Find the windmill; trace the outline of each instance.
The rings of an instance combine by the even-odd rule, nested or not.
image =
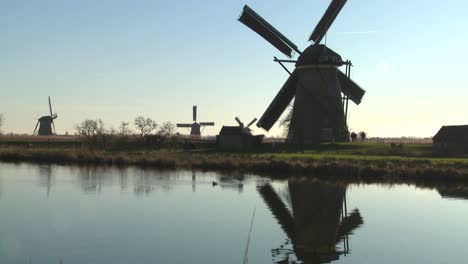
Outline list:
[[[238,20],[257,33],[289,58],[293,58],[294,51],[300,55],[296,60],[280,60],[274,57],[274,61],[278,62],[290,75],[276,96],[270,104],[256,125],[268,131],[274,125],[291,102],[295,97],[287,139],[288,142],[297,144],[318,143],[325,140],[338,141],[348,141],[347,117],[348,99],[359,105],[365,91],[350,79],[350,70],[352,65],[350,61],[343,61],[340,55],[324,45],[320,43],[347,0],[332,0],[330,5],[310,36],[309,41],[315,42],[301,52],[298,47],[249,7],[245,5]],[[295,63],[295,69],[291,72],[285,67],[284,63]],[[346,72],[342,72],[337,68],[346,65]]]
[[[52,109],[50,95],[48,98],[49,101],[49,105],[50,115],[40,117],[37,122],[34,130],[33,135],[46,136],[50,136],[56,134],[55,126],[54,124],[54,120],[58,117],[56,113],[53,113]]]
[[[193,106],[193,123],[191,124],[185,124],[181,123],[175,124],[178,126],[176,127],[185,128],[190,128],[190,134],[191,136],[200,137],[201,135],[201,128],[204,127],[209,126],[213,126],[216,124],[213,122],[202,122],[198,123],[197,120],[197,105]]]
[[[348,209],[345,184],[336,184],[317,181],[303,181],[289,180],[284,199],[280,196],[270,183],[261,184],[257,186],[258,192],[288,238],[285,244],[276,249],[272,249],[272,257],[281,259],[277,263],[290,263],[285,261],[289,259],[290,255],[294,255],[303,263],[328,263],[339,259],[340,255],[346,255],[350,253],[349,236],[356,230],[364,224],[363,218],[357,208],[348,213]],[[342,249],[337,248],[342,243]]]
[[[238,123],[240,128],[241,128],[243,133],[245,133],[249,135],[252,135],[250,126],[257,121],[257,118],[255,118],[246,126],[245,127],[243,122],[241,122],[241,120],[237,117],[235,117],[236,122]]]
[[[237,116],[235,119],[239,126],[223,126],[220,131],[217,137],[217,145],[219,149],[224,150],[244,151],[248,151],[256,148],[260,146],[263,140],[264,135],[253,135],[250,126],[254,124],[258,120],[255,117],[246,127],[244,124]]]

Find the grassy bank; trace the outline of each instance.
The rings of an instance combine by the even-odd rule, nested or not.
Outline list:
[[[371,155],[361,155],[305,152],[301,153],[271,153],[249,154],[218,153],[211,151],[192,151],[188,152],[163,150],[157,151],[91,151],[79,149],[41,149],[9,147],[0,148],[0,161],[9,162],[24,162],[70,164],[125,165],[130,165],[168,169],[189,169],[219,171],[237,171],[247,173],[265,174],[272,177],[289,177],[293,175],[328,179],[347,180],[355,182],[410,182],[421,181],[468,182],[468,159],[462,158],[435,158]]]

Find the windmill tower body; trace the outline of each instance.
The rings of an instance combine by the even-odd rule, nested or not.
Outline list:
[[[296,246],[303,249],[312,249],[316,252],[326,252],[333,248],[337,241],[337,228],[340,224],[346,189],[345,186],[313,182],[303,182],[297,183],[290,181],[288,183],[295,222]]]
[[[313,144],[325,141],[345,141],[349,140],[347,125],[346,121],[348,100],[352,100],[356,104],[360,103],[365,91],[350,79],[348,68],[352,64],[348,61],[343,61],[340,55],[324,45],[320,44],[331,25],[345,4],[347,0],[333,0],[309,38],[314,43],[301,52],[298,47],[249,7],[245,5],[239,20],[262,37],[288,57],[293,58],[293,52],[300,54],[297,60],[278,60],[275,56],[275,61],[279,63],[290,75],[282,87],[259,120],[257,126],[269,131],[278,120],[295,97],[287,139],[288,143],[301,144]],[[295,68],[291,73],[282,63],[295,63]],[[346,74],[337,69],[344,64],[347,68]]]
[[[310,59],[304,59],[300,57],[297,64],[294,87],[291,89],[295,90],[295,98],[291,120],[287,139],[289,143],[300,144],[304,143],[306,144],[317,143],[325,139],[330,139],[342,141],[347,139],[347,128],[344,116],[344,109],[342,101],[342,93],[338,70],[337,66],[332,63],[317,63],[318,58]],[[321,49],[321,45],[317,47],[313,46],[311,47]],[[307,49],[302,55],[307,55]],[[341,60],[341,57],[332,56]]]
[[[201,136],[201,134],[200,125],[197,123],[193,123],[191,126],[191,128],[190,135],[193,136]]]
[[[38,123],[39,121],[39,126],[38,135],[43,136],[48,136],[53,135],[53,131],[52,126],[53,118],[52,120],[51,116],[44,116],[40,118],[39,117]]]

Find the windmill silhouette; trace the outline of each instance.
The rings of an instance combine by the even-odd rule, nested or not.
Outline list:
[[[48,97],[49,105],[50,115],[43,116],[38,119],[35,128],[33,132],[33,135],[44,136],[50,136],[56,134],[54,120],[58,117],[56,113],[54,113],[53,114],[51,101],[50,96]]]
[[[303,51],[299,51],[298,47],[253,10],[246,4],[238,20],[257,33],[289,58],[293,58],[294,52],[299,54],[298,60],[280,60],[274,57],[274,61],[278,62],[290,75],[278,93],[259,120],[257,126],[269,131],[291,102],[295,97],[287,139],[288,142],[297,144],[318,143],[324,141],[349,141],[347,124],[348,108],[348,100],[352,100],[355,104],[360,104],[365,91],[350,79],[350,70],[352,65],[350,61],[344,61],[340,55],[324,45],[320,43],[325,36],[328,30],[346,2],[346,0],[333,0],[330,5],[310,36],[309,41],[315,42]],[[295,63],[295,69],[291,72],[285,67],[284,63]],[[337,68],[346,65],[345,74]]]
[[[252,125],[257,121],[257,118],[254,118],[246,127],[244,124],[238,117],[235,117],[236,122],[238,123],[240,128],[241,128],[243,133],[250,135],[252,135],[252,129],[249,127]]]
[[[286,244],[292,245],[291,250],[284,245],[272,250],[272,256],[280,261],[276,263],[286,263],[292,254],[303,263],[327,263],[339,259],[340,255],[345,255],[350,253],[348,237],[355,230],[363,224],[363,220],[358,209],[354,209],[349,215],[346,200],[346,184],[334,184],[317,181],[305,181],[289,180],[287,185],[286,198],[282,198],[269,183],[257,185],[257,190],[287,236]],[[338,243],[343,243],[342,249],[337,249]]]
[[[202,122],[198,123],[197,120],[197,105],[193,106],[193,123],[190,124],[186,123],[179,123],[175,125],[180,128],[190,128],[190,135],[196,137],[200,137],[201,135],[201,128],[208,126],[213,126],[216,124],[213,122]]]

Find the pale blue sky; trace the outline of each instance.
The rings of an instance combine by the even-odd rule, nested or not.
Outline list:
[[[4,1],[0,2],[0,110],[6,117],[4,132],[31,133],[35,124],[34,118],[47,113],[47,96],[52,95],[54,110],[60,115],[55,124],[59,133],[74,132],[73,126],[85,118],[102,118],[108,126],[118,126],[120,121],[131,121],[138,115],[150,116],[157,121],[191,122],[191,108],[194,103],[199,106],[199,121],[215,121],[217,127],[205,129],[206,134],[216,135],[222,125],[235,124],[234,118],[237,114],[246,122],[255,117],[260,117],[288,76],[273,60],[273,56],[282,56],[277,50],[237,20],[244,4],[248,4],[302,49],[308,46],[308,37],[331,0],[285,1],[115,1],[63,1]],[[432,136],[442,124],[468,124],[464,106],[468,93],[464,63],[468,61],[468,34],[467,1],[387,0],[377,1],[349,0],[329,32],[326,42],[330,47],[355,64],[351,77],[367,91],[361,106],[351,108],[350,127],[355,130],[366,130],[370,136]],[[268,135],[278,135],[281,131],[275,127]]]

